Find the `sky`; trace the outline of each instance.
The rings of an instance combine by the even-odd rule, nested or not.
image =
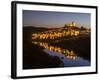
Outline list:
[[[23,10],[23,26],[30,26],[41,27],[54,28],[59,27],[63,27],[65,24],[70,23],[73,21],[77,24],[78,27],[84,26],[85,27],[90,27],[91,23],[90,25],[91,21],[91,14],[89,13],[82,13],[68,12],[58,12],[44,11],[39,11],[27,10]]]

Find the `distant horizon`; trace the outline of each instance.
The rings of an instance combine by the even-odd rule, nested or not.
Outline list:
[[[89,13],[79,13],[65,12],[59,12],[45,11],[35,11],[31,10],[33,11],[29,10],[23,10],[23,25],[24,27],[27,26],[41,27],[46,28],[57,28],[64,27],[65,24],[70,24],[68,23],[75,22],[77,26],[77,27],[81,27],[81,26],[89,28],[91,27],[90,21],[91,19],[90,20],[91,14]]]
[[[47,29],[56,28],[61,28],[65,26],[59,27],[48,27],[36,26],[22,26],[25,27],[29,27],[40,28],[49,28]],[[81,26],[81,27],[78,28],[84,27],[85,28],[91,29],[90,28],[90,27]],[[77,27],[79,26],[75,26]]]

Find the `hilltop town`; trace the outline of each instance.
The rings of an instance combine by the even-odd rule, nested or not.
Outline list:
[[[83,27],[77,27],[76,23],[74,22],[70,22],[72,23],[66,24],[65,23],[64,27],[56,28],[52,28],[46,31],[34,33],[33,32],[32,37],[33,41],[35,39],[54,39],[68,36],[73,36],[86,35],[90,34],[90,29],[82,26]]]

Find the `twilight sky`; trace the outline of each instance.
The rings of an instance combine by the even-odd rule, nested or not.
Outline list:
[[[86,27],[90,27],[91,19],[91,14],[87,13],[78,13],[64,12],[53,12],[49,11],[51,12],[47,11],[35,11],[31,10],[33,11],[29,10],[23,10],[23,26],[31,26],[42,27],[46,27],[50,28],[55,27],[62,27],[65,25],[63,24],[70,23],[73,21],[77,24],[78,27],[82,26]]]

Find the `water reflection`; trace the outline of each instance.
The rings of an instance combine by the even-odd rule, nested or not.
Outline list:
[[[68,67],[72,67],[83,66],[90,66],[90,62],[89,61],[82,58],[78,56],[75,58],[75,60],[67,58],[65,55],[57,53],[57,52],[50,51],[46,49],[42,50],[52,56],[56,56],[60,58],[62,60],[62,64],[61,62],[60,66]]]
[[[67,59],[75,60],[77,56],[75,52],[73,50],[63,49],[59,47],[55,46],[52,46],[47,43],[41,42],[33,42],[35,41],[31,42],[36,45],[40,46],[50,51],[51,51],[61,54],[65,55],[65,57],[69,58]]]

